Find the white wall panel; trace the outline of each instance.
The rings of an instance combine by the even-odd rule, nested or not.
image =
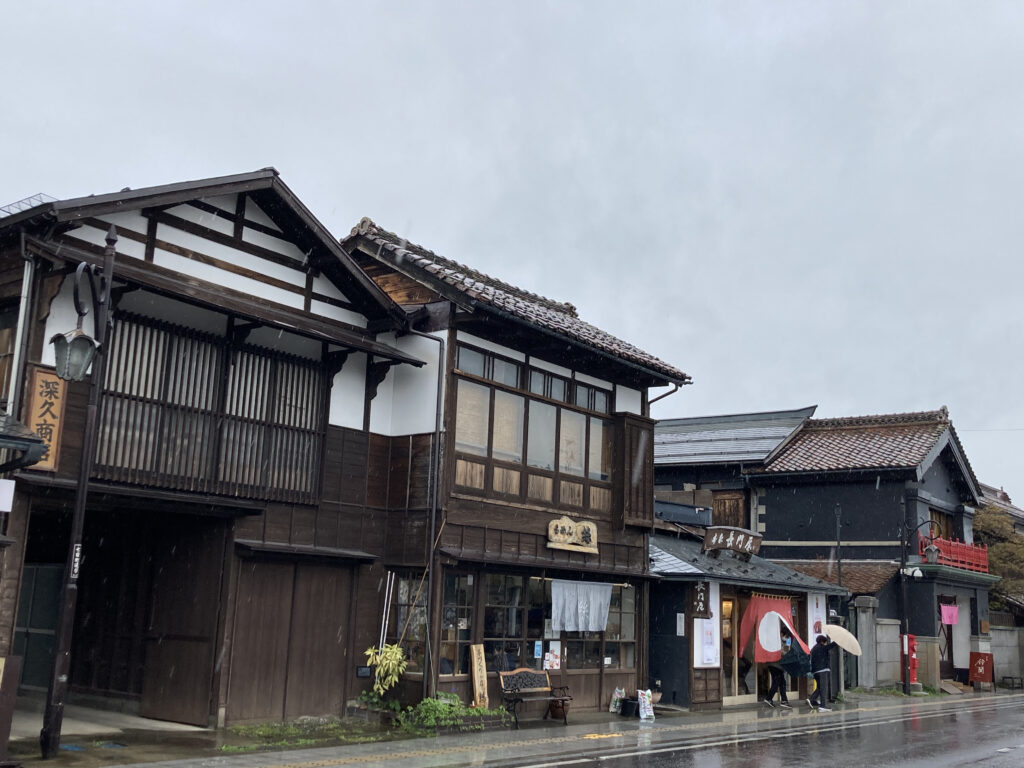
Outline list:
[[[330,319],[345,323],[360,328],[365,328],[367,324],[367,319],[362,315],[356,312],[313,300],[310,305],[310,311],[314,314]]]
[[[430,433],[434,432],[437,401],[439,357],[439,343],[414,335],[406,335],[392,343],[405,353],[427,363],[419,368],[409,365],[394,366],[388,374],[393,384],[391,405],[392,411],[390,435]],[[448,333],[443,331],[431,335],[444,341]]]
[[[329,424],[361,430],[363,426],[366,365],[366,355],[362,353],[354,353],[349,355],[342,369],[335,377],[330,395]]]
[[[618,412],[627,412],[635,414],[642,415],[642,396],[641,391],[622,386],[616,386],[615,391],[615,410]]]
[[[299,261],[293,267],[279,264],[206,239],[161,223],[157,230],[157,238],[188,249],[253,271],[288,283],[304,289],[306,276]]]
[[[321,357],[322,345],[319,341],[287,332],[282,329],[264,326],[252,330],[245,342],[264,348],[282,352],[318,361]]]
[[[291,307],[301,309],[304,303],[302,295],[273,287],[252,279],[166,252],[156,248],[154,255],[154,263],[158,265],[196,278]]]
[[[272,228],[280,232],[278,225],[250,198],[246,199],[245,218],[249,220]]]
[[[64,334],[76,328],[78,316],[74,306],[73,298],[74,274],[66,276],[57,294],[51,303],[45,326],[44,339],[40,362],[44,365],[55,366],[54,346],[48,341],[56,334]],[[92,311],[83,320],[83,330],[95,339]]]
[[[531,357],[530,364],[539,369],[568,378],[572,377],[572,370],[562,366],[554,364],[536,357]]]
[[[221,195],[219,196],[212,196],[199,198],[201,201],[221,209],[234,216],[237,202],[237,195]]]
[[[347,298],[335,284],[330,280],[322,275],[314,278],[312,282],[313,291],[328,297],[340,300],[347,300]]]
[[[513,360],[525,362],[526,355],[520,351],[491,342],[461,331],[457,332],[457,340],[501,355]]]
[[[187,204],[183,204],[165,211],[170,214],[229,236],[233,236],[234,230],[234,223],[228,220]]]
[[[303,264],[307,259],[305,252],[289,241],[247,228],[242,231],[242,240],[294,259]]]
[[[585,384],[589,384],[607,390],[612,390],[614,385],[611,382],[604,380],[582,373],[576,373],[576,380]]]

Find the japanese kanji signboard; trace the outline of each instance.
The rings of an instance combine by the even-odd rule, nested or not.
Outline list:
[[[66,390],[66,384],[51,371],[39,368],[33,368],[32,373],[29,411],[26,419],[28,427],[41,437],[47,448],[46,453],[31,469],[55,471],[57,467],[57,453],[60,442]]]
[[[551,548],[598,554],[597,533],[596,523],[588,521],[573,520],[568,517],[564,516],[558,519],[550,521],[548,525],[548,538],[547,547]]]
[[[756,555],[759,550],[762,538],[759,534],[740,528],[724,526],[714,526],[706,529],[703,547],[705,551],[726,549],[741,553]]]
[[[710,602],[710,583],[705,581],[699,581],[694,583],[691,589],[691,601],[690,610],[691,618],[700,619],[710,619],[712,616]]]

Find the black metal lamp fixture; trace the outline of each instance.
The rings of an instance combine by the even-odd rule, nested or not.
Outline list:
[[[55,345],[56,373],[62,380],[81,381],[92,366],[83,437],[82,450],[72,516],[68,553],[63,576],[61,604],[54,641],[54,654],[40,738],[41,753],[44,759],[55,757],[59,750],[65,700],[69,683],[71,648],[77,598],[77,584],[82,562],[82,545],[88,486],[94,462],[98,428],[98,414],[106,360],[104,346],[108,331],[108,305],[117,237],[113,224],[107,235],[98,288],[95,281],[97,267],[82,262],[77,268],[74,285],[74,302],[78,317],[77,328],[69,333],[55,335],[50,341]],[[94,315],[95,341],[82,331],[82,320],[90,309],[82,305],[80,291],[83,275],[88,278]]]

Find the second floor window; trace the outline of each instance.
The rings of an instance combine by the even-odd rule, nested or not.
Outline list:
[[[458,367],[475,378],[459,377],[456,382],[455,447],[457,455],[455,485],[474,491],[573,509],[603,511],[610,509],[610,487],[614,430],[612,422],[602,415],[611,411],[611,393],[588,384],[574,382],[536,369],[529,371],[529,394],[514,389],[515,383],[524,381],[523,366],[474,349],[459,347]]]

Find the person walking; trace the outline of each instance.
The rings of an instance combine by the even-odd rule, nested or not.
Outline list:
[[[815,681],[815,689],[806,701],[811,709],[821,712],[831,711],[825,704],[825,694],[830,684],[830,668],[829,663],[830,651],[836,647],[836,643],[830,642],[826,636],[818,635],[810,654],[811,671]]]
[[[768,692],[763,702],[770,708],[776,708],[773,700],[777,690],[781,698],[778,706],[784,709],[793,709],[788,701],[785,673],[782,667],[776,662],[769,664],[768,669],[771,679],[771,684]],[[791,645],[792,639],[788,634],[782,636],[783,650],[783,656],[788,651]]]

